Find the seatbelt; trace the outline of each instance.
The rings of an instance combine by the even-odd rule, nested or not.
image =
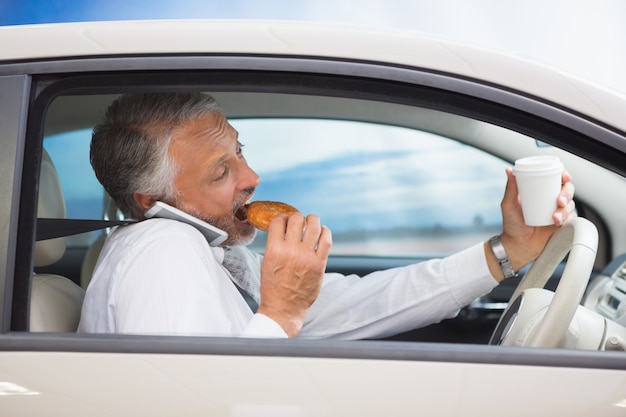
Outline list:
[[[53,218],[37,218],[36,241],[39,241],[69,236],[94,231],[116,226],[133,224],[138,221],[133,219],[117,220],[89,220],[75,219]]]

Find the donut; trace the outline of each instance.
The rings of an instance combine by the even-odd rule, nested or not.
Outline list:
[[[268,201],[255,201],[250,203],[246,207],[247,217],[247,221],[256,228],[263,231],[267,231],[271,220],[280,214],[285,214],[288,216],[300,211],[287,203]]]

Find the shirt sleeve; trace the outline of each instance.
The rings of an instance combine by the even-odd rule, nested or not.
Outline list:
[[[250,321],[242,334],[243,337],[258,338],[288,338],[288,336],[279,324],[265,315],[257,313],[253,317],[251,321]]]
[[[460,308],[468,304],[476,298],[489,292],[498,284],[489,272],[482,243],[446,258],[430,260],[405,267],[375,272],[364,277],[327,274],[320,295],[311,308],[305,322],[301,337],[322,338],[357,339],[383,337],[431,324],[456,315]]]

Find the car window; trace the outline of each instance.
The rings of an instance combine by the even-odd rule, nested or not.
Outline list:
[[[483,240],[500,229],[501,220],[499,205],[505,181],[504,168],[508,163],[476,148],[442,136],[408,128],[363,122],[316,119],[236,119],[230,121],[239,132],[248,163],[262,178],[254,199],[283,201],[295,206],[305,213],[316,213],[333,232],[333,255],[404,256],[440,256],[455,252]],[[68,218],[99,219],[103,217],[104,193],[89,163],[90,128],[54,135],[45,138],[44,145],[57,167],[66,199]],[[99,231],[71,238],[70,245],[88,244],[98,236]],[[261,231],[251,248],[263,252],[266,235]]]
[[[240,119],[231,122],[238,131],[248,163],[262,178],[254,199],[283,201],[295,206],[305,213],[316,213],[333,232],[333,255],[406,256],[438,256],[453,253],[483,240],[501,228],[499,205],[506,178],[504,161],[473,147],[445,137],[409,128],[352,121],[297,119]],[[256,249],[262,250],[264,235],[260,235],[255,244]]]

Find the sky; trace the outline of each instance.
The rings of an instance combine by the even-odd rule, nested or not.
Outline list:
[[[99,0],[0,0],[0,25],[104,20],[157,19],[182,18],[299,20],[318,21],[422,32],[453,40],[506,52],[534,60],[626,94],[626,1],[620,0],[292,0]]]

